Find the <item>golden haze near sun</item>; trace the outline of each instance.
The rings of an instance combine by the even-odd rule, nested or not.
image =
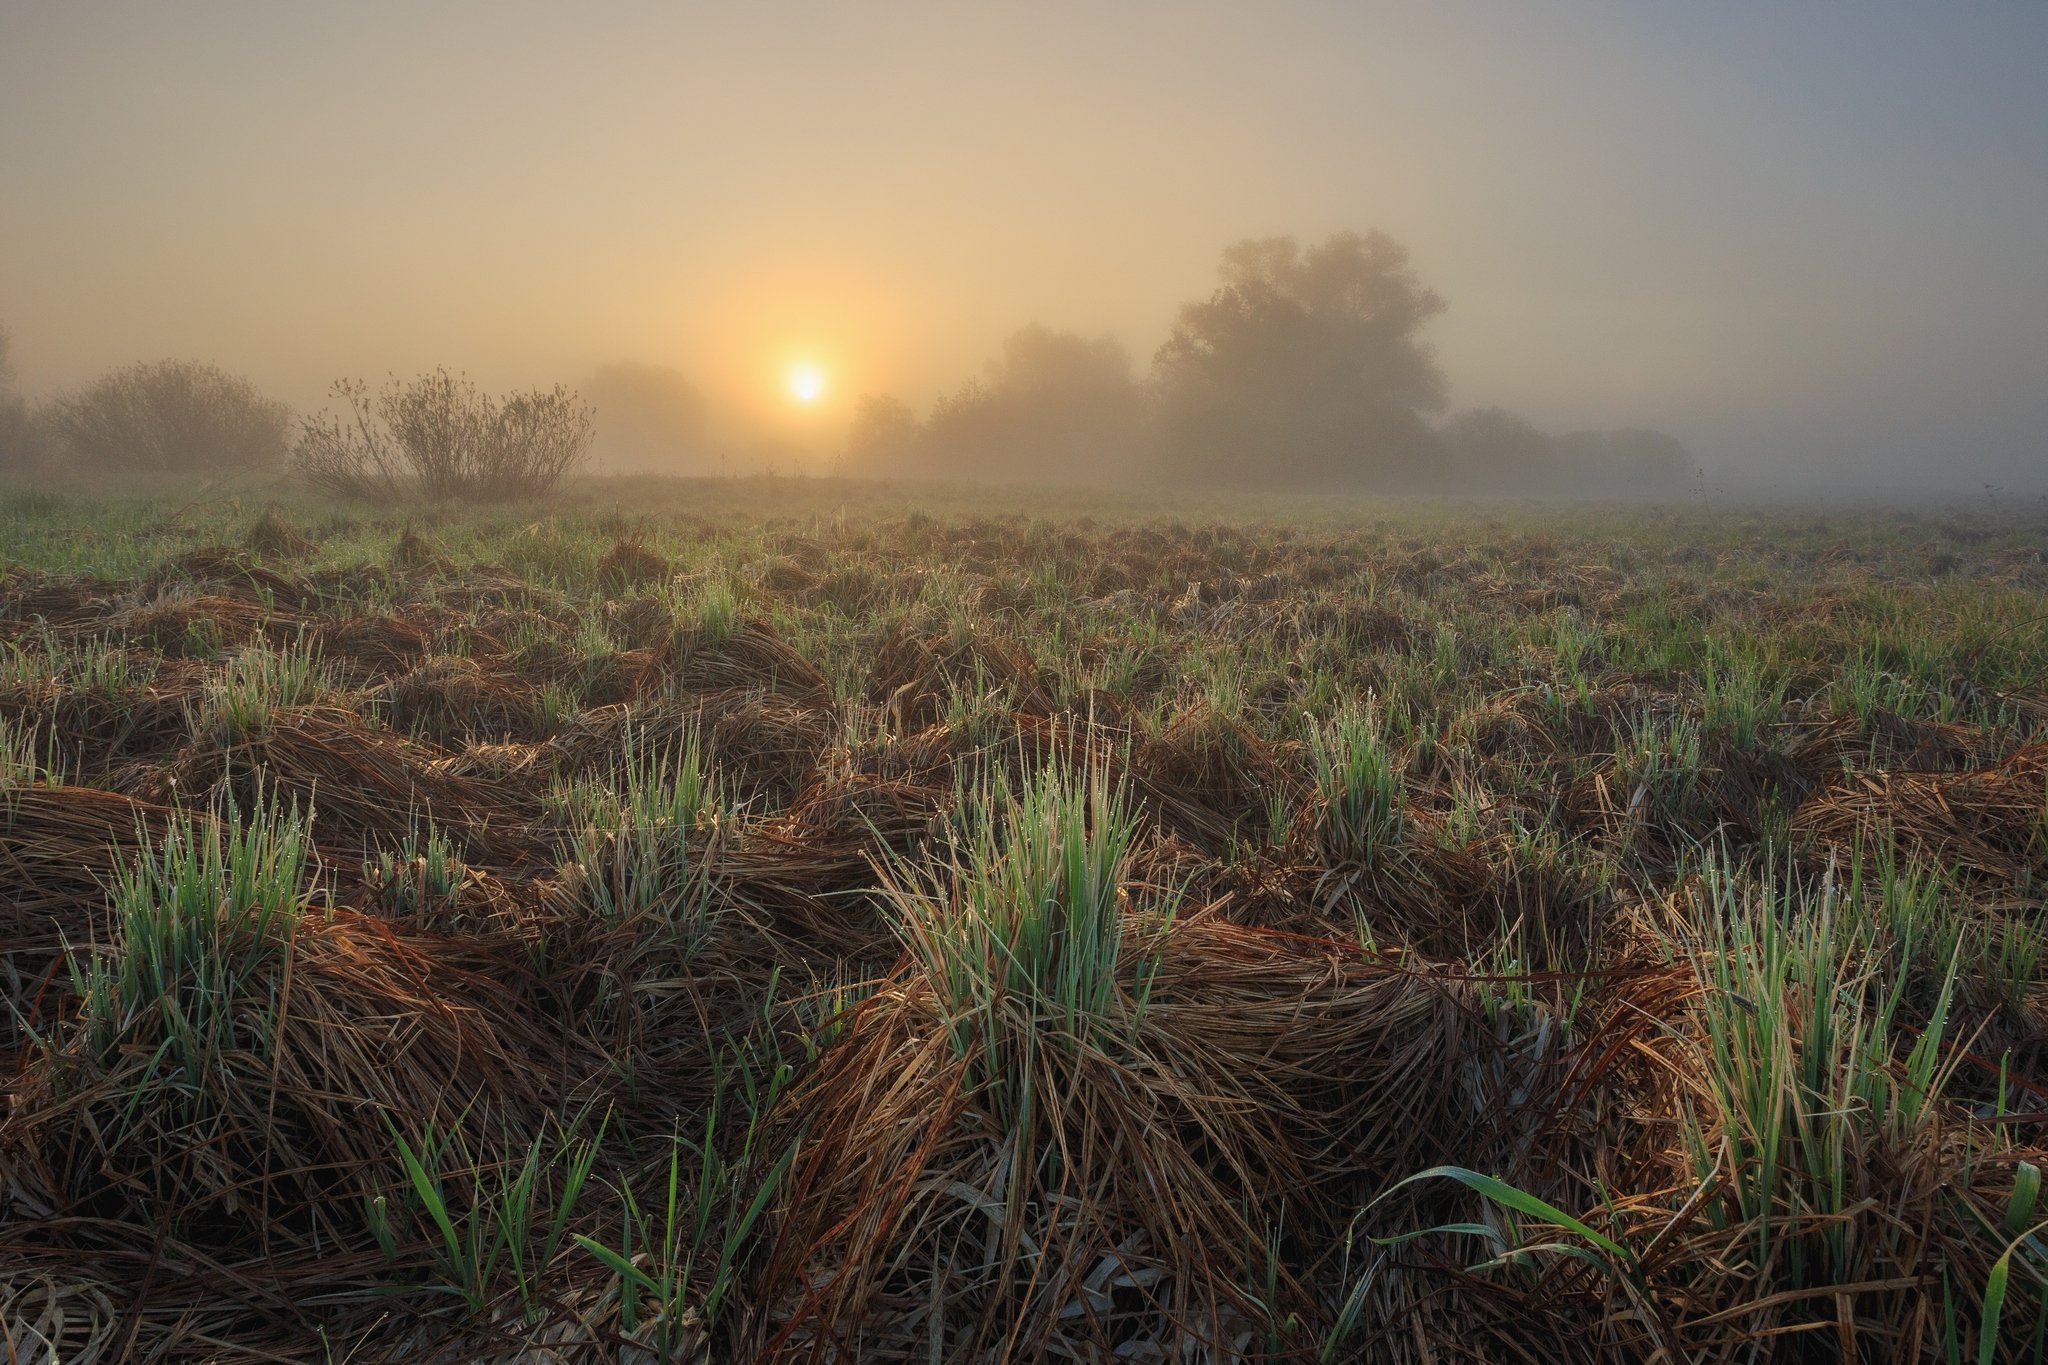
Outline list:
[[[818,402],[823,396],[827,387],[827,377],[819,366],[809,363],[800,363],[790,368],[786,380],[786,387],[791,398],[799,404],[808,405]]]

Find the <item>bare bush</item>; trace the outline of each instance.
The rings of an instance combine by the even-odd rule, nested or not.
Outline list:
[[[479,390],[472,380],[441,369],[406,382],[394,379],[375,395],[361,381],[339,381],[333,396],[348,408],[345,417],[325,412],[302,421],[295,449],[295,465],[302,478],[325,492],[377,502],[394,502],[408,497],[479,502],[527,499],[545,495],[585,456],[594,432],[594,414],[578,395],[564,386],[513,392],[500,399]]]
[[[83,465],[104,470],[170,473],[245,469],[280,463],[286,452],[291,413],[289,406],[265,397],[253,385],[210,364],[168,360],[138,364],[105,376],[79,392],[50,403],[42,416],[51,436]]]

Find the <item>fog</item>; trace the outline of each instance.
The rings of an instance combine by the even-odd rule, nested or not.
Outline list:
[[[337,381],[451,369],[489,386],[570,384],[597,408],[599,467],[623,469],[1150,477],[1195,467],[1325,486],[1315,443],[1356,451],[1365,484],[1405,487],[1482,461],[1583,472],[1631,451],[1734,487],[2048,492],[2048,10],[2038,6],[1489,4],[753,5],[46,3],[0,10],[0,308],[19,396],[60,399],[129,364],[173,358],[211,365],[308,414]],[[1189,319],[1232,287],[1232,249],[1286,238],[1309,254],[1347,237],[1399,247],[1420,316],[1303,306],[1259,335],[1358,358],[1371,384],[1315,377],[1315,361],[1217,371]],[[1217,395],[1241,381],[1254,394],[1219,425]],[[1297,422],[1266,400],[1283,373]],[[1309,298],[1278,273],[1271,297]]]

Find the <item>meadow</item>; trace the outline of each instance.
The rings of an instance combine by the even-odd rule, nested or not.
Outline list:
[[[0,494],[0,1084],[0,1336],[7,1360],[664,1361],[2035,1361],[2048,1360],[2048,511],[1215,502],[976,494],[791,482],[574,486],[547,508],[386,512],[321,502]]]

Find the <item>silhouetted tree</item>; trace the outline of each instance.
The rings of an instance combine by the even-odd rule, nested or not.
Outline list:
[[[595,413],[594,459],[607,467],[672,472],[702,472],[709,463],[708,411],[702,393],[680,372],[671,368],[623,361],[602,366],[594,373],[583,391]]]
[[[1441,370],[1418,336],[1423,325],[1447,305],[1410,270],[1406,249],[1381,232],[1337,234],[1307,249],[1288,236],[1242,241],[1224,251],[1219,289],[1207,300],[1187,305],[1153,363],[1160,400],[1159,451],[1164,474],[1220,484],[1325,488],[1407,486],[1421,480],[1437,447],[1423,414],[1442,407],[1446,393]]]
[[[167,473],[244,469],[278,464],[286,452],[291,409],[259,393],[251,384],[212,365],[171,360],[136,365],[108,375],[75,394],[51,402],[42,415],[52,437],[84,466],[102,470]]]
[[[1441,434],[1448,457],[1446,487],[1463,490],[1571,494],[1616,494],[1667,491],[1683,482],[1697,462],[1674,437],[1648,430],[1579,431],[1560,435],[1547,434],[1519,416],[1496,406],[1462,413],[1445,424]]]
[[[1010,335],[984,376],[939,399],[924,426],[919,444],[926,472],[954,477],[1049,483],[1091,483],[1130,470],[1144,414],[1144,395],[1134,379],[1129,354],[1113,337],[1090,338],[1033,324]]]
[[[1447,456],[1444,484],[1450,490],[1539,491],[1556,483],[1560,473],[1557,440],[1518,415],[1498,406],[1463,412],[1446,423],[1441,433]]]
[[[908,472],[915,461],[920,429],[916,416],[908,405],[893,396],[866,394],[855,402],[842,463],[844,471],[858,476]]]

